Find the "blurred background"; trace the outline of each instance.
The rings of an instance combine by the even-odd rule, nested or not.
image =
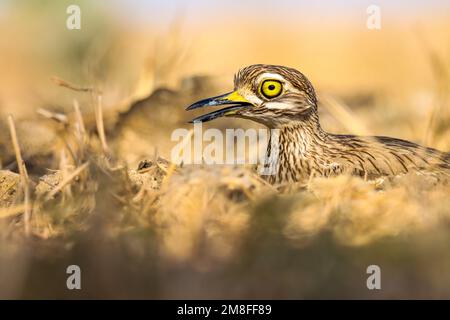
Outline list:
[[[445,0],[413,1],[296,1],[292,0],[262,1],[166,1],[122,0],[100,1],[0,0],[0,168],[5,176],[18,171],[5,117],[13,114],[25,161],[31,178],[37,185],[45,174],[60,169],[66,142],[61,138],[67,124],[55,124],[48,112],[74,118],[74,103],[80,106],[88,133],[96,130],[94,95],[60,86],[87,88],[101,94],[107,141],[115,157],[134,170],[140,161],[158,155],[168,160],[172,143],[170,133],[178,127],[191,128],[187,122],[196,115],[183,109],[195,100],[232,90],[234,73],[246,65],[261,63],[284,65],[299,69],[311,80],[318,93],[322,125],[330,132],[394,136],[450,151],[450,2]],[[17,239],[16,221],[0,217],[2,232],[0,271],[0,297],[15,298],[81,297],[90,298],[379,298],[450,298],[448,187],[432,190],[420,182],[402,183],[380,194],[355,180],[339,180],[313,185],[324,198],[314,198],[302,189],[286,198],[265,190],[263,185],[237,171],[217,172],[189,171],[171,179],[169,191],[155,194],[151,203],[129,196],[140,208],[131,210],[123,203],[111,207],[102,201],[103,193],[89,194],[90,205],[82,204],[85,215],[78,217],[77,209],[60,204],[56,208],[40,207],[45,222],[36,220],[35,241]],[[65,265],[74,261],[86,267],[86,290],[74,293],[65,290]],[[365,267],[375,262],[386,267],[386,290],[375,294],[365,288]],[[74,4],[81,8],[81,30],[66,29],[67,7]],[[377,4],[381,11],[381,29],[367,29],[368,6]],[[247,121],[219,119],[207,126],[225,128],[257,126]],[[307,212],[315,219],[304,221],[299,212]],[[0,193],[4,209],[11,203]],[[98,178],[98,186],[114,187]],[[346,198],[334,198],[346,192]],[[76,218],[65,213],[72,210]]]

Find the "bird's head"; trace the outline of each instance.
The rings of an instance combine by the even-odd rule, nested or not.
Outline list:
[[[294,69],[281,66],[257,64],[246,67],[242,69],[235,75],[234,84],[234,91],[218,96],[198,101],[190,106],[185,110],[190,110],[210,106],[216,106],[227,105],[226,107],[198,117],[192,120],[192,122],[206,122],[222,116],[242,118],[249,119],[266,125],[270,127],[276,127],[294,121],[298,121],[307,118],[308,116],[317,112],[317,100],[313,87],[307,78],[300,72]]]

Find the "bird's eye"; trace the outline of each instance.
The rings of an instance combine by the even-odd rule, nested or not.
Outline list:
[[[274,98],[278,96],[282,93],[282,89],[283,89],[281,82],[277,80],[264,80],[260,87],[260,91],[265,97],[270,99]]]

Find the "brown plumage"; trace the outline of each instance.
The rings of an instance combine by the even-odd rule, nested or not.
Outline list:
[[[361,176],[369,179],[385,176],[392,176],[410,172],[427,173],[446,178],[450,176],[450,154],[431,148],[424,147],[412,142],[383,136],[367,137],[326,133],[321,127],[318,114],[316,94],[313,87],[307,78],[297,70],[281,66],[265,65],[258,64],[241,69],[235,76],[235,92],[200,101],[190,106],[188,110],[200,107],[231,104],[231,106],[194,119],[193,121],[208,121],[221,116],[229,116],[249,119],[263,124],[272,129],[279,129],[278,143],[268,146],[267,156],[276,154],[274,165],[277,167],[273,174],[268,176],[268,180],[273,183],[281,183],[301,181],[313,175],[328,176],[346,173]]]

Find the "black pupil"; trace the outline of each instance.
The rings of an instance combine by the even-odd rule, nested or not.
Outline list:
[[[275,85],[272,84],[268,86],[269,91],[270,90],[274,90],[275,89]]]

